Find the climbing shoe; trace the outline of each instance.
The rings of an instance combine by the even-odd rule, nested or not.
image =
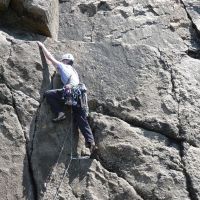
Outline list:
[[[92,154],[96,147],[95,143],[90,143],[89,145],[90,153]]]
[[[99,160],[98,150],[97,146],[93,145],[95,146],[92,145],[90,149],[90,159],[94,159]]]

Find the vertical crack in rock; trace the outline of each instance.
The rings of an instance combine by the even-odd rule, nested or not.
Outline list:
[[[193,186],[190,176],[187,172],[187,171],[184,160],[183,161],[184,153],[184,139],[182,138],[183,142],[182,140],[179,144],[180,154],[181,161],[183,165],[183,173],[185,177],[186,181],[186,185],[187,189],[190,199],[194,200],[198,200],[197,194],[196,194],[194,189]],[[182,130],[182,128],[180,116],[180,109],[179,111],[180,103],[180,99],[178,99],[176,93],[175,88],[175,84],[173,76],[173,71],[171,68],[171,75],[172,89],[173,93],[174,91],[174,96],[178,104],[178,108],[177,113],[178,111],[178,117],[177,115],[179,124],[178,126],[179,134],[181,136],[185,135],[184,134]]]
[[[184,141],[185,139],[183,138],[184,134],[182,127],[180,115],[180,105],[181,101],[178,97],[177,88],[175,81],[175,73],[172,67],[168,67],[169,69],[170,74],[171,78],[172,92],[174,100],[176,101],[178,105],[177,110],[177,116],[179,124],[178,123],[179,136],[181,137],[181,141],[178,143],[177,144],[179,145],[180,149],[179,153],[183,167],[183,173],[185,177],[186,181],[186,185],[187,189],[190,199],[194,200],[198,200],[197,194],[195,192],[195,188],[194,190],[193,185],[190,176],[187,172],[185,164],[183,157],[184,157]],[[192,145],[191,143],[190,145]]]
[[[181,140],[178,144],[180,148],[179,147],[180,151],[179,152],[182,164],[183,164],[183,173],[185,177],[186,181],[186,185],[187,189],[190,199],[194,200],[198,200],[197,194],[195,193],[195,189],[193,187],[192,182],[190,176],[187,172],[185,164],[183,157],[184,157],[184,144],[183,146],[185,139],[183,138],[184,134],[184,131],[183,133],[182,127],[180,115],[180,105],[181,101],[178,97],[177,88],[175,81],[175,73],[171,66],[169,70],[171,77],[172,93],[175,101],[176,101],[178,106],[177,109],[177,116],[179,124],[178,125],[179,135],[181,139]],[[194,144],[189,144],[192,145]]]
[[[31,147],[29,151],[29,158],[28,156],[29,162],[31,175],[34,187],[34,196],[35,200],[39,199],[38,198],[37,183],[37,181],[35,179],[34,173],[32,165],[32,160],[31,162],[32,155],[34,148],[34,141],[36,134],[37,127],[38,117],[38,113],[39,115],[41,105],[43,101],[43,98],[39,105],[35,116],[34,127],[33,134],[31,142]]]
[[[182,139],[181,141],[170,138],[165,135],[171,142],[176,143],[180,148],[178,149],[180,149],[179,153],[182,165],[183,175],[185,176],[186,184],[186,188],[188,192],[188,195],[191,200],[198,200],[197,193],[196,193],[194,188],[193,187],[192,181],[189,174],[188,173],[186,169],[185,164],[183,157],[184,157],[184,153],[185,149],[183,143],[184,145],[184,141]],[[116,166],[116,168],[112,165],[111,167],[107,161],[102,158],[100,154],[98,154],[98,160],[104,168],[110,172],[115,173],[116,173],[118,177],[122,178],[128,182],[135,190],[140,197],[144,199],[145,199],[145,196],[143,196],[142,191],[138,190],[137,188],[133,187],[129,181],[125,179],[123,174]],[[115,117],[117,116],[109,115],[111,117]],[[157,132],[157,133],[162,135],[162,134]],[[127,123],[129,122],[124,121]],[[121,119],[122,121],[124,120],[122,119]],[[141,126],[140,128],[142,128]],[[181,129],[180,130],[181,132]]]
[[[162,57],[162,52],[158,47],[158,50],[160,54],[160,62],[163,67],[163,69],[169,72],[170,76],[171,86],[171,90],[172,96],[175,101],[177,104],[177,117],[179,124],[178,122],[178,126],[180,141],[180,145],[185,139],[181,136],[183,136],[183,132],[179,130],[183,130],[181,128],[180,109],[180,107],[181,101],[179,97],[179,95],[177,91],[177,87],[175,81],[175,71],[173,69],[172,65],[168,64]]]
[[[36,183],[34,179],[32,166],[31,164],[31,160],[30,153],[28,147],[28,139],[25,132],[23,131],[24,132],[24,136],[26,141],[26,152],[28,164],[28,170],[31,183],[31,185],[33,193],[33,198],[36,200],[36,195],[35,195],[37,191]],[[13,107],[20,123],[21,124],[20,118],[18,112],[17,113],[16,103],[13,96],[13,94],[11,91],[12,95],[13,103]]]
[[[196,42],[198,45],[199,47],[200,45],[200,32],[197,27],[195,23],[194,23],[192,18],[187,10],[186,6],[183,1],[184,0],[180,0],[180,2],[183,6],[183,8],[184,8],[189,20],[190,20],[191,24],[196,36]],[[196,50],[190,49],[189,48],[187,52],[186,52],[188,55],[189,56],[196,59],[200,59],[200,49],[194,49]]]
[[[12,95],[12,106],[14,110],[20,124],[22,128],[25,140],[25,145],[27,160],[27,165],[30,181],[30,185],[29,187],[31,188],[32,194],[34,200],[37,200],[36,195],[37,190],[36,183],[34,178],[33,171],[31,163],[31,156],[28,143],[29,141],[27,137],[26,133],[23,129],[22,124],[19,113],[18,114],[17,105],[13,94],[13,90],[11,86],[7,84],[5,79],[3,75],[1,78],[2,78],[4,83],[9,89]],[[8,41],[13,45],[14,43],[12,39],[6,38],[7,42]],[[9,59],[12,55],[12,49],[10,49],[9,55]],[[28,194],[30,191],[30,189],[28,189]],[[29,195],[27,198],[29,199]]]
[[[199,38],[200,36],[200,32],[197,28],[197,27],[193,21],[192,18],[187,10],[186,6],[183,1],[184,0],[180,0],[180,2],[183,6],[187,14],[188,18],[191,22],[194,29],[195,29],[196,33],[198,33]]]
[[[170,70],[171,82],[172,88],[172,92],[174,100],[177,102],[177,107],[178,105],[177,110],[177,116],[179,124],[178,123],[179,136],[181,137],[182,135],[180,131],[181,127],[180,111],[180,104],[181,102],[177,95],[175,80],[174,76],[174,72],[171,66]]]
[[[186,184],[187,190],[189,194],[190,199],[193,200],[199,200],[198,195],[194,187],[193,188],[193,183],[191,179],[190,175],[187,171],[184,159],[185,150],[186,150],[184,146],[184,142],[183,141],[180,145],[180,153],[181,161],[183,165],[183,173],[185,177],[186,181]]]
[[[34,179],[32,166],[31,164],[31,160],[30,153],[28,147],[28,139],[24,130],[23,131],[23,127],[22,129],[24,134],[24,137],[26,142],[25,146],[26,144],[26,152],[28,164],[27,168],[28,167],[29,176],[31,184],[31,186],[33,193],[33,198],[36,200],[36,195],[35,195],[37,191],[36,183]],[[12,101],[13,107],[15,111],[17,117],[20,124],[22,124],[17,110],[17,106],[13,95],[12,88],[9,88],[8,84],[7,86],[10,90],[12,95]]]
[[[91,42],[93,42],[93,35],[95,28],[95,26],[93,22],[91,22],[92,29],[91,32]]]

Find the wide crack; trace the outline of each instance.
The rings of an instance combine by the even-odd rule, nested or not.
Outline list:
[[[14,96],[12,87],[6,83],[5,77],[4,77],[2,73],[1,76],[1,83],[5,84],[8,89],[10,90],[11,96],[12,100],[11,98],[12,106],[13,108],[17,117],[19,123],[23,132],[25,140],[25,145],[27,160],[28,161],[27,164],[28,171],[30,180],[30,184],[29,188],[31,188],[32,189],[28,189],[28,190],[29,195],[31,190],[32,192],[32,197],[36,200],[37,200],[35,195],[36,193],[36,183],[34,179],[32,167],[31,162],[30,155],[28,147],[28,139],[26,135],[26,133],[23,129],[22,124],[19,113],[18,112],[16,102]],[[12,55],[12,51],[10,48],[10,52],[9,54],[10,56]],[[30,198],[28,194],[28,199]],[[11,44],[12,46],[12,43]]]
[[[152,125],[150,124],[154,122],[146,122],[137,118],[130,118],[124,114],[124,116],[120,114],[120,109],[119,112],[118,112],[113,109],[118,109],[116,108],[111,109],[108,107],[110,106],[105,103],[96,101],[95,103],[94,103],[94,99],[92,102],[93,103],[88,102],[91,104],[95,104],[96,107],[95,109],[93,108],[98,113],[112,117],[115,117],[127,123],[131,126],[144,129],[148,131],[152,131],[153,132],[158,133],[165,136],[166,137],[170,140],[173,141],[178,144],[186,140],[183,138],[176,138],[168,134],[164,134],[164,130],[158,129],[154,127],[150,126]],[[163,127],[168,128],[167,123],[166,124],[162,123]],[[100,107],[101,107],[101,109],[97,109]]]
[[[183,1],[184,0],[180,0],[181,5],[182,4],[185,11],[190,22],[191,22],[192,28],[194,32],[194,35],[193,35],[195,39],[195,42],[198,47],[200,47],[200,32],[197,27],[195,23],[194,23],[192,18],[187,10],[187,8]],[[200,59],[200,50],[199,48],[197,49],[188,49],[186,53],[189,54],[187,55],[195,59]]]
[[[184,146],[184,145],[183,141],[180,145],[180,155],[181,161],[183,165],[183,173],[185,177],[186,181],[186,184],[187,190],[189,194],[190,199],[193,200],[199,200],[197,192],[193,186],[193,183],[189,173],[187,172],[186,165],[184,159],[184,155],[186,150]]]
[[[180,155],[183,166],[183,172],[186,180],[186,184],[187,190],[189,194],[190,199],[195,200],[199,200],[198,195],[194,187],[193,188],[193,183],[189,173],[187,171],[185,163],[183,158],[186,150],[184,146],[184,142],[181,142],[179,146],[180,146]],[[196,24],[194,23],[192,18],[187,10],[186,6],[182,0],[180,0],[180,1],[184,8],[186,13],[187,13],[188,18],[191,22],[191,23],[196,35],[196,42],[199,47],[200,44],[200,33],[198,29],[197,28]],[[189,56],[196,59],[200,59],[200,49],[196,49],[198,50],[188,50],[188,52],[186,52]],[[179,129],[179,133],[180,135],[184,135],[185,134],[182,129],[181,126],[180,113],[179,109],[178,111]],[[174,80],[172,77],[172,85],[175,85]],[[179,106],[180,104],[180,100],[177,99],[177,102]],[[174,89],[174,93],[176,97],[176,93]]]

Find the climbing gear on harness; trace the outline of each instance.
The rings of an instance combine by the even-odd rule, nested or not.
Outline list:
[[[89,110],[87,98],[87,89],[85,85],[86,84],[81,83],[76,86],[72,86],[70,89],[69,87],[63,88],[63,95],[62,99],[64,100],[66,105],[75,106],[79,106],[85,110],[86,114],[88,114]]]

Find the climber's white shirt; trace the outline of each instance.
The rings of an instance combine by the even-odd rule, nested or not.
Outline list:
[[[59,63],[57,67],[58,71],[59,75],[60,73],[61,79],[64,85],[68,84],[77,85],[79,84],[79,78],[78,74],[74,68],[70,65],[62,64],[64,63]]]

